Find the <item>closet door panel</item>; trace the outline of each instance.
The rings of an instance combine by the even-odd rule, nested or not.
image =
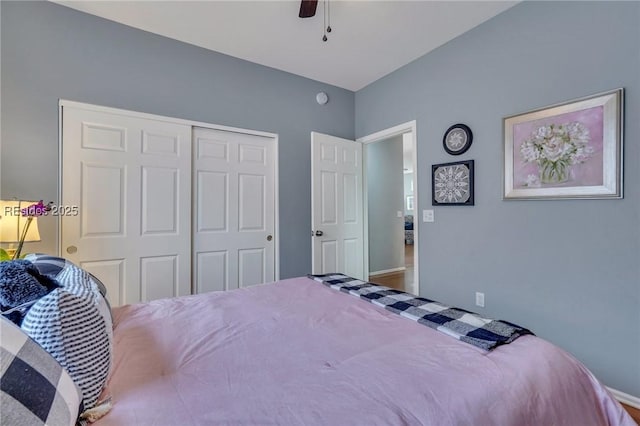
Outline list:
[[[228,180],[228,173],[224,172],[204,171],[198,171],[196,179],[197,195],[195,202],[196,206],[196,214],[195,218],[196,226],[196,231],[201,233],[220,232],[228,232],[228,226],[229,199]]]
[[[194,193],[198,195],[195,200],[193,245],[195,278],[195,288],[198,293],[215,290],[228,290],[273,281],[275,277],[275,143],[273,138],[196,127],[194,134]]]
[[[62,107],[62,190],[61,205],[79,206],[78,216],[65,216],[60,218],[60,254],[79,265],[86,265],[87,269],[103,281],[109,290],[108,297],[114,306],[191,293],[191,126],[152,118],[135,113],[80,104]]]
[[[228,290],[228,266],[229,253],[225,250],[210,252],[199,252],[195,258],[196,281],[197,285],[195,289],[196,293],[202,293],[212,291],[223,291]]]

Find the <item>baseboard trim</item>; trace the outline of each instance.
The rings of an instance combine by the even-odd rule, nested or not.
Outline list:
[[[377,271],[371,272],[369,272],[369,276],[378,275],[396,272],[405,271],[406,269],[406,267],[397,267],[399,268],[394,268],[390,269]]]
[[[609,387],[607,388],[614,396],[618,401],[625,404],[635,408],[640,409],[640,398]]]

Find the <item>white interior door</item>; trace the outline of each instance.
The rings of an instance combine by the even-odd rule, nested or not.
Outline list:
[[[190,270],[191,142],[191,126],[120,113],[62,105],[62,170],[61,202],[63,206],[79,206],[79,215],[61,217],[61,254],[91,272],[106,284],[109,299],[114,306],[166,297],[191,294]]]
[[[197,293],[216,290],[228,290],[273,281],[275,276],[275,138],[212,129],[194,128],[194,209],[193,268],[195,276],[195,289]]]
[[[352,141],[318,133],[311,133],[312,154],[312,270],[314,274],[338,272],[360,279],[364,279],[363,254],[364,250],[363,239],[363,203],[362,164],[362,144]]]

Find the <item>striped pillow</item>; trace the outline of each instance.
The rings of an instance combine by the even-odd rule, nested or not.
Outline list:
[[[104,286],[90,273],[72,263],[67,263],[64,269],[57,275],[56,279],[61,286],[72,293],[82,297],[91,299],[103,317],[108,335],[110,344],[109,348],[110,354],[112,353],[113,327],[111,309],[104,292],[100,286]]]
[[[22,324],[22,329],[37,342],[63,366],[83,392],[85,409],[94,408],[108,376],[112,358],[112,330],[109,314],[104,309],[104,301],[95,284],[88,277],[87,273],[74,265],[67,265],[57,278],[63,287],[56,289],[38,301],[27,314]]]

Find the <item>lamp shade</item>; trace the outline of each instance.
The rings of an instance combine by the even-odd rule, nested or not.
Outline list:
[[[25,208],[37,203],[37,201],[1,200],[0,201],[0,243],[18,243],[26,225],[31,217],[31,222],[28,228],[24,242],[31,242],[40,241],[40,237],[37,222],[37,217],[33,216],[30,217],[22,216],[21,211]]]

